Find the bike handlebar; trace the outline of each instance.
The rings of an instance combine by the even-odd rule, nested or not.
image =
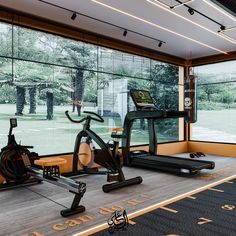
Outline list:
[[[104,120],[101,116],[96,113],[89,111],[84,111],[84,113],[89,114],[91,114],[97,117],[97,118],[90,116],[89,115],[79,120],[75,120],[70,117],[69,112],[70,111],[65,111],[65,113],[67,117],[71,122],[76,123],[80,123],[86,120],[92,120],[103,123],[104,121]]]

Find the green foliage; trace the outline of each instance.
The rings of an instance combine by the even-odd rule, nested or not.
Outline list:
[[[97,101],[97,78],[98,77],[94,76],[93,77],[86,81],[85,88],[84,96],[84,100],[82,101],[87,102],[91,102],[96,103]]]
[[[152,95],[156,101],[156,104],[159,109],[172,110],[178,110],[178,87],[179,69],[178,67],[173,65],[162,63],[155,63],[151,68],[151,76],[150,91]]]
[[[14,60],[14,74],[12,77],[12,61],[4,58],[0,60],[0,85],[3,91],[0,97],[0,103],[16,103],[16,96],[15,87],[23,88],[25,92],[21,100],[21,109],[23,109],[25,99],[27,104],[32,104],[33,99],[29,95],[29,89],[37,88],[34,104],[47,104],[46,95],[48,91],[53,91],[53,101],[54,105],[71,104],[71,99],[76,100],[97,103],[97,89],[106,88],[112,80],[128,78],[128,89],[132,88],[149,90],[152,94],[157,102],[158,108],[165,109],[178,109],[178,91],[177,87],[178,81],[178,67],[162,63],[152,62],[150,69],[150,60],[134,55],[113,50],[107,49],[106,54],[106,58],[101,56],[102,63],[97,64],[97,46],[84,43],[50,34],[21,27],[13,26],[13,38],[14,52],[13,57],[19,58],[19,60]],[[11,27],[6,27],[1,33],[0,39],[1,45],[0,54],[12,56]],[[106,74],[100,73],[98,79],[95,72],[98,68],[102,70],[111,72],[111,74]],[[133,79],[129,76],[139,77]]]
[[[236,100],[235,91],[236,85],[233,83],[218,83],[220,84],[215,84],[199,85],[198,88],[197,92],[198,100],[198,109],[201,110],[218,110],[231,108],[236,106],[235,105]]]
[[[179,99],[178,90],[179,68],[176,66],[164,63],[155,63],[151,68],[151,76],[150,91],[156,102],[157,109],[170,110],[178,110],[178,105]],[[166,137],[169,137],[169,139],[178,140],[178,122],[174,119],[167,119],[156,123],[157,125],[158,133]]]
[[[0,23],[0,55],[3,56],[12,56],[12,26],[9,24],[5,24],[7,23],[2,24]]]
[[[0,58],[0,86],[5,83],[8,83],[12,81],[12,65],[11,60],[10,60],[6,58]]]
[[[16,94],[15,87],[11,86],[7,84],[5,84],[1,87],[0,98],[0,104],[8,103],[12,104],[16,103]]]

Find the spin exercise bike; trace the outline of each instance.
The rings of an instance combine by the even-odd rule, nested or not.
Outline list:
[[[111,137],[115,139],[112,143],[107,144],[94,132],[90,128],[90,124],[92,120],[98,122],[103,123],[104,119],[99,115],[97,113],[86,111],[83,112],[89,115],[79,120],[75,120],[71,118],[67,110],[65,113],[67,117],[71,122],[75,123],[79,123],[83,122],[83,128],[77,135],[75,142],[73,157],[73,166],[72,173],[69,173],[70,176],[75,176],[83,174],[107,174],[107,181],[112,183],[103,185],[103,191],[107,193],[113,190],[132,185],[136,184],[140,184],[142,181],[142,177],[139,176],[131,179],[126,179],[121,168],[122,164],[122,158],[118,151],[119,144],[118,139],[124,136],[117,134],[118,129],[114,128]],[[107,169],[107,171],[101,171],[91,166],[97,164]],[[95,148],[93,141],[99,146],[99,149]],[[81,166],[81,170],[77,169]],[[80,152],[82,148],[83,152]]]
[[[72,203],[70,208],[67,208],[61,211],[61,215],[65,217],[79,213],[85,211],[85,207],[79,204],[81,199],[86,191],[86,183],[80,182],[61,176],[59,166],[65,164],[67,160],[60,158],[39,158],[37,153],[27,150],[34,147],[32,146],[23,146],[16,143],[15,137],[12,133],[13,128],[17,127],[17,119],[13,118],[10,121],[10,128],[8,138],[8,145],[1,149],[0,158],[0,174],[4,177],[6,181],[5,186],[1,186],[1,190],[6,190],[10,185],[10,188],[21,186],[31,178],[38,180],[38,182],[45,181],[58,186],[65,188],[75,195]],[[36,166],[41,166],[42,169],[37,168]]]

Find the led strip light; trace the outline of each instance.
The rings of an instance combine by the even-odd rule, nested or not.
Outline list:
[[[185,2],[180,3],[175,5],[169,5],[165,3],[160,0],[157,0],[160,4],[171,9],[172,9],[176,8],[185,4],[187,4],[194,1],[196,0],[188,0]]]
[[[235,22],[236,22],[236,18],[231,15],[219,7],[212,3],[206,0],[203,0],[204,2],[219,12],[223,14]],[[236,44],[236,39],[232,38],[232,37],[225,34],[224,32],[229,31],[236,29],[236,26],[233,27],[232,27],[222,30],[218,31],[219,34],[223,35],[223,37],[227,38],[235,42]]]
[[[188,1],[175,5],[169,7],[173,9],[174,8],[176,8],[185,4],[195,1],[196,0],[188,0]]]
[[[220,8],[214,4],[206,0],[203,0],[204,2],[216,10],[223,14],[231,19],[231,20],[236,21],[236,18],[232,16],[225,11]]]
[[[182,19],[195,25],[211,33],[228,41],[234,44],[236,44],[236,41],[235,40],[228,37],[227,39],[225,36],[226,35],[220,35],[219,33],[209,29],[189,19],[171,10],[167,8],[162,6],[163,5],[157,4],[160,2],[157,0],[145,0],[148,2],[168,12],[176,16],[181,18]]]
[[[110,9],[117,12],[130,17],[134,19],[138,20],[155,27],[159,29],[161,29],[168,32],[178,36],[196,43],[211,49],[224,54],[229,54],[226,52],[216,48],[209,45],[196,40],[181,34],[174,31],[161,26],[157,24],[139,17],[136,16],[127,12],[123,11],[119,9],[106,4],[96,0],[90,0],[102,6]],[[218,33],[217,35],[219,35]],[[236,42],[235,43],[236,45]]]

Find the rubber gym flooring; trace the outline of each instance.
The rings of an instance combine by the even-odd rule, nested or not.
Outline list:
[[[101,175],[96,175],[84,176],[77,179],[87,183],[87,190],[81,202],[86,208],[86,212],[67,218],[60,217],[60,211],[65,207],[70,207],[73,195],[64,189],[46,182],[26,187],[4,191],[0,192],[0,236],[60,236],[87,235],[95,233],[94,229],[98,230],[107,229],[107,221],[111,214],[116,210],[126,210],[129,217],[135,224],[128,227],[126,232],[114,232],[114,235],[121,234],[130,235],[135,228],[143,226],[141,222],[145,222],[146,226],[144,226],[145,232],[139,230],[136,235],[142,235],[141,232],[145,235],[155,235],[166,235],[170,234],[185,235],[193,235],[197,227],[203,230],[209,226],[209,231],[196,231],[208,235],[216,235],[215,232],[211,234],[210,228],[216,226],[217,232],[222,232],[218,229],[222,227],[214,217],[221,211],[223,221],[230,222],[230,219],[223,218],[226,213],[222,208],[220,209],[214,208],[210,203],[211,209],[206,211],[204,203],[209,202],[213,198],[211,194],[215,194],[220,198],[227,200],[224,195],[231,184],[227,183],[216,188],[220,189],[224,187],[224,193],[210,190],[200,193],[193,192],[197,189],[202,191],[209,187],[219,181],[225,181],[225,179],[236,174],[236,158],[231,158],[209,155],[201,159],[216,161],[216,168],[213,170],[203,170],[198,176],[182,177],[171,174],[142,169],[124,167],[124,172],[127,178],[138,176],[142,176],[144,180],[142,184],[121,189],[108,194],[102,192],[102,185],[106,183],[106,177]],[[155,218],[154,224],[158,229],[146,234],[146,228],[152,230],[149,224],[152,220],[143,220],[141,217],[145,212],[150,219]],[[199,218],[212,220],[212,222],[199,225],[197,223]],[[197,196],[197,199],[190,199],[180,200],[185,197],[187,193],[192,196]],[[236,205],[236,203],[228,201],[219,204],[222,206],[229,204]],[[185,208],[185,201],[193,210],[186,212]],[[174,213],[160,207],[166,207],[178,212]],[[159,208],[153,217],[149,212]],[[202,197],[200,197],[202,193],[209,194],[209,197],[205,196],[201,202]],[[226,212],[227,214],[235,214],[235,210]],[[181,154],[177,156],[187,157],[187,154]],[[197,207],[202,210],[197,214]],[[180,223],[175,225],[173,219]],[[184,227],[181,226],[181,222],[184,222]],[[227,230],[227,236],[230,230]],[[211,211],[215,212],[214,216]]]
[[[144,235],[183,235],[190,236],[188,235],[201,236],[209,235],[220,236],[224,235],[231,236],[236,236],[236,228],[235,224],[236,220],[236,179],[234,179],[204,191],[187,197],[181,200],[172,203],[142,215],[138,217],[132,218],[131,223],[127,227],[123,223],[121,218],[116,227],[110,223],[112,231],[114,235],[127,235],[131,236]],[[107,229],[93,235],[99,236],[112,234]],[[119,227],[119,225],[124,227]]]

